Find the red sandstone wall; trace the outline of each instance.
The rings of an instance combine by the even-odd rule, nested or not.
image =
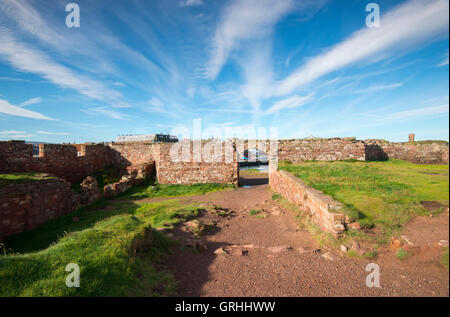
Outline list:
[[[353,138],[332,138],[328,139],[309,139],[287,140],[280,140],[278,147],[278,161],[290,161],[294,163],[313,160],[322,161],[349,160],[365,160],[365,148],[364,143]]]
[[[199,162],[194,161],[194,145],[192,141],[190,144],[189,154],[186,160],[174,160],[171,155],[171,149],[174,144],[148,144],[136,142],[136,143],[115,144],[110,146],[125,158],[130,166],[142,164],[154,160],[156,165],[156,176],[160,184],[183,184],[206,183],[221,183],[238,184],[238,165],[234,148],[232,155],[232,162],[226,163],[225,150],[211,162],[210,162],[202,156]],[[208,142],[201,142],[203,147]],[[181,142],[174,145],[180,146]]]
[[[449,148],[448,144],[438,143],[428,143],[424,144],[418,143],[413,144],[405,143],[387,143],[381,145],[382,150],[386,153],[389,158],[400,159],[420,164],[449,164]]]
[[[319,191],[307,186],[302,180],[285,171],[275,171],[269,174],[269,184],[272,190],[279,193],[291,202],[297,205],[302,209],[310,213],[313,217],[314,222],[323,230],[331,233],[336,237],[340,236],[345,230],[345,214],[339,212],[342,208],[342,204],[336,201]]]
[[[123,166],[140,165],[148,163],[155,160],[158,153],[159,144],[140,142],[127,143],[116,143],[109,146],[119,154],[117,158],[119,163]]]
[[[40,157],[33,157],[32,149],[32,145],[21,142],[0,142],[0,173],[31,172],[45,172],[65,179],[70,182],[79,182],[86,177],[107,166],[116,164],[117,155],[111,148],[101,145],[70,145],[48,144],[40,144]],[[84,156],[78,156],[79,150]]]
[[[60,179],[43,179],[43,180],[19,184],[11,184],[0,188],[0,241],[5,237],[10,235],[19,233],[26,230],[30,230],[46,222],[50,219],[56,218],[69,212],[74,208],[78,206],[76,194],[71,189],[70,183]]]

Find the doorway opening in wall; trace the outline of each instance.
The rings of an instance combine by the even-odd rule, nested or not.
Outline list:
[[[268,157],[266,153],[258,149],[254,148],[244,151],[239,157],[239,185],[243,187],[250,186],[256,186],[261,185],[268,184],[268,178],[269,166]]]

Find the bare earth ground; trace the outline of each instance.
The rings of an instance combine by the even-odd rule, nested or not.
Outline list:
[[[402,261],[387,247],[379,251],[377,258],[369,260],[351,258],[336,250],[319,249],[311,234],[306,231],[298,230],[296,217],[292,212],[284,211],[279,215],[271,213],[272,208],[278,205],[270,199],[272,194],[267,184],[267,179],[243,179],[242,184],[258,184],[249,188],[240,187],[236,189],[183,198],[182,202],[188,203],[197,202],[213,204],[221,207],[229,215],[225,217],[212,212],[204,212],[198,219],[204,223],[217,223],[207,234],[193,240],[191,233],[182,225],[168,234],[181,242],[185,246],[176,248],[162,266],[172,271],[177,281],[179,296],[242,296],[246,297],[267,296],[449,296],[449,271],[438,263],[443,249],[437,243],[441,240],[448,240],[449,232],[448,211],[435,218],[418,217],[405,226],[404,233],[415,246],[410,249],[415,255]],[[379,264],[381,288],[370,288],[366,286],[366,278],[369,273],[365,271],[366,265],[371,262]],[[268,212],[257,215],[249,215],[251,209],[263,209]]]

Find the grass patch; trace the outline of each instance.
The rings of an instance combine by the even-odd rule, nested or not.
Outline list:
[[[283,198],[281,194],[277,193],[273,193],[272,196],[272,201],[279,201]]]
[[[15,184],[31,182],[37,181],[45,179],[55,179],[55,177],[52,177],[47,174],[43,173],[12,173],[10,174],[0,174],[0,187],[7,186],[5,185],[11,184]]]
[[[134,198],[163,198],[179,196],[184,196],[199,195],[211,192],[234,188],[234,185],[209,183],[210,184],[195,184],[188,186],[184,185],[172,184],[158,184],[147,186],[141,187],[136,187],[131,189],[127,192],[127,196]]]
[[[259,209],[252,209],[254,210],[250,210],[249,214],[250,212],[250,215],[253,215],[251,216],[259,214],[263,211]]]
[[[420,165],[398,160],[390,160],[385,162],[370,162],[348,161],[326,162],[311,162],[299,164],[280,164],[280,169],[285,170],[300,178],[306,183],[339,201],[345,205],[344,211],[354,220],[359,222],[364,227],[378,226],[381,230],[381,243],[386,243],[389,237],[398,233],[401,229],[402,225],[415,216],[429,214],[421,204],[421,201],[437,201],[448,206],[449,196],[449,165]]]
[[[444,248],[444,252],[442,256],[441,257],[440,261],[441,265],[442,265],[448,269],[449,269],[449,248]]]
[[[151,243],[145,243],[149,228],[170,228],[179,223],[196,216],[201,209],[198,205],[183,205],[177,200],[138,204],[134,202],[117,200],[99,202],[87,208],[81,209],[56,219],[52,220],[33,230],[9,237],[2,247],[2,252],[7,251],[7,255],[0,255],[0,297],[16,296],[173,296],[176,288],[175,281],[169,272],[158,270],[155,265],[170,252],[169,247],[176,244],[158,231],[152,231]],[[69,273],[64,270],[68,263],[77,263],[80,268],[80,288],[68,288],[65,284],[65,279]],[[183,186],[179,185],[176,192],[199,192],[199,187]],[[201,186],[201,191],[218,190],[218,186],[205,186]],[[147,187],[141,187],[142,193],[139,197],[146,197]],[[165,193],[174,196],[174,191],[170,190]],[[139,250],[135,254],[136,244]],[[132,194],[137,195],[136,189]]]
[[[401,260],[407,259],[406,258],[411,256],[411,253],[402,248],[399,248],[396,253],[397,258],[399,258]]]
[[[2,285],[0,296],[151,296],[170,295],[175,285],[171,276],[166,272],[157,272],[152,264],[167,252],[168,247],[172,242],[156,232],[152,233],[152,241],[145,253],[135,257],[130,256],[130,249],[135,240],[143,239],[143,232],[150,227],[169,227],[173,225],[196,215],[199,208],[195,206],[182,206],[175,200],[143,205],[137,208],[129,207],[120,213],[96,222],[86,223],[84,229],[65,234],[49,247],[40,251],[28,253],[23,255],[13,254],[0,257],[0,278]],[[69,263],[76,263],[80,266],[81,288],[66,288],[65,281],[67,274],[64,267]]]

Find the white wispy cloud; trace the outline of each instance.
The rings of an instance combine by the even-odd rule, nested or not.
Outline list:
[[[416,117],[431,116],[437,115],[448,114],[449,112],[449,104],[444,104],[442,105],[425,107],[402,111],[390,113],[380,116],[379,120],[401,120],[408,119]]]
[[[270,108],[266,111],[266,114],[271,114],[279,112],[280,110],[287,109],[292,109],[297,108],[302,106],[313,99],[313,95],[311,94],[306,96],[302,96],[294,95],[288,98],[281,100],[277,102]]]
[[[369,93],[376,92],[380,91],[394,89],[403,86],[403,83],[394,83],[392,84],[378,84],[372,85],[366,88],[357,90],[354,92],[359,93]]]
[[[182,1],[178,4],[180,4],[180,6],[185,7],[195,6],[199,6],[203,5],[203,1],[201,0],[184,0],[186,1]]]
[[[42,102],[42,98],[40,97],[34,97],[36,98],[32,98],[24,102],[19,105],[21,107],[29,106],[30,105],[37,104]]]
[[[110,118],[115,119],[121,120],[128,119],[129,115],[120,112],[109,108],[107,107],[95,107],[97,108],[82,109],[81,111],[87,114],[92,115],[104,115]]]
[[[449,51],[448,53],[447,51],[446,56],[442,62],[437,65],[439,67],[446,66],[444,65],[449,65]]]
[[[42,114],[37,112],[25,109],[21,107],[10,104],[7,100],[0,99],[0,113],[3,113],[9,115],[23,117],[35,119],[46,120],[55,120]]]
[[[42,131],[38,131],[35,133],[43,135],[51,135],[64,136],[71,135],[70,133],[60,132],[56,132]]]
[[[73,89],[84,95],[88,96],[94,99],[106,102],[116,107],[131,107],[128,103],[124,102],[122,94],[116,91],[109,89],[100,82],[93,80],[86,76],[80,75],[68,68],[55,62],[49,57],[40,51],[22,43],[17,42],[11,37],[10,32],[6,29],[0,27],[0,41],[3,45],[0,45],[0,56],[7,60],[11,65],[21,71],[33,73],[38,75],[61,87]]]
[[[5,131],[0,131],[0,135],[4,135],[19,134],[23,134],[27,132],[23,131],[9,130],[3,130]]]
[[[277,0],[235,0],[223,10],[223,14],[217,27],[213,40],[211,56],[206,69],[206,77],[210,79],[215,79],[220,72],[233,50],[244,40],[254,40],[266,36],[271,33],[275,24],[293,8],[294,1],[290,0],[281,1]]]
[[[333,47],[325,53],[314,57],[286,78],[280,81],[278,86],[272,91],[276,95],[286,95],[326,74],[330,73],[359,61],[371,59],[375,62],[388,57],[398,50],[410,47],[434,37],[435,35],[448,33],[449,19],[449,2],[445,0],[422,1],[412,0],[393,9],[381,16],[381,26],[377,28],[364,28],[356,32],[347,39]]]

